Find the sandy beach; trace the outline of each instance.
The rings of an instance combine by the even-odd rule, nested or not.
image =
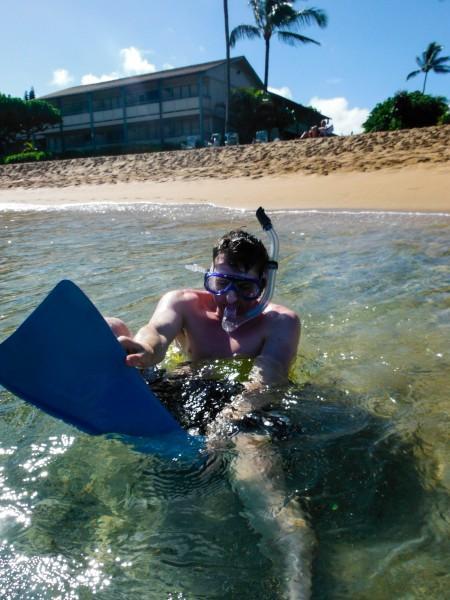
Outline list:
[[[32,204],[36,205],[145,202],[168,203],[206,203],[235,208],[254,208],[261,204],[270,209],[376,210],[450,213],[450,125],[427,128],[319,139],[285,141],[225,148],[206,148],[195,150],[84,158],[0,166],[0,205]]]

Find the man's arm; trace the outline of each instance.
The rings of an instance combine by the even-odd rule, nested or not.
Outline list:
[[[121,336],[117,339],[127,352],[126,364],[133,367],[146,368],[155,365],[163,360],[170,344],[181,330],[183,325],[183,304],[184,292],[181,290],[166,293],[159,302],[148,324],[141,328],[133,338]]]
[[[297,353],[301,330],[300,320],[297,314],[288,309],[282,307],[271,315],[265,341],[260,354],[256,357],[243,393],[236,403],[237,412],[242,415],[255,410],[260,410],[273,401],[273,394],[268,387],[275,386],[282,386],[288,384],[289,369]]]
[[[268,329],[261,352],[255,359],[254,364],[249,376],[248,389],[270,385],[282,385],[288,383],[289,369],[296,356],[301,332],[300,320],[297,314],[289,309],[281,307],[272,314],[269,313]]]

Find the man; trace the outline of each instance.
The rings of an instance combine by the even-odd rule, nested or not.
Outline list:
[[[300,322],[298,317],[291,309],[270,302],[256,318],[245,321],[245,315],[256,306],[267,281],[268,253],[262,242],[246,232],[240,230],[231,232],[221,238],[213,249],[213,260],[211,270],[205,277],[205,290],[185,289],[168,292],[160,300],[148,324],[141,328],[134,337],[124,323],[117,319],[107,319],[127,354],[126,362],[130,367],[147,368],[162,361],[171,342],[175,340],[190,360],[225,358],[255,358],[254,364],[247,387],[248,391],[254,391],[262,386],[287,383],[290,364],[296,355],[300,334]],[[224,330],[223,321],[231,313],[238,325],[234,331],[228,332]]]
[[[254,358],[254,363],[243,393],[236,396],[231,404],[220,412],[208,430],[211,449],[215,447],[212,441],[227,432],[227,423],[236,422],[249,413],[260,410],[273,401],[269,386],[287,384],[290,365],[296,355],[300,334],[300,321],[295,312],[283,306],[269,302],[260,304],[264,289],[268,284],[270,260],[266,249],[261,241],[244,231],[238,230],[223,236],[214,248],[211,270],[205,274],[204,289],[183,289],[166,293],[159,302],[148,324],[141,328],[134,337],[124,323],[117,319],[107,319],[127,354],[126,361],[130,367],[147,368],[163,360],[172,341],[176,341],[190,360],[226,358]],[[297,501],[287,501],[281,463],[268,437],[259,433],[240,432],[231,439],[235,450],[235,458],[232,465],[233,484],[247,509],[248,517],[254,527],[261,535],[263,550],[270,559],[274,559],[273,549],[277,546],[287,581],[287,597],[293,599],[309,597],[312,537]]]

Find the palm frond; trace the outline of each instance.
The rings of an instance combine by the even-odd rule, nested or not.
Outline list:
[[[313,43],[320,46],[320,42],[308,37],[304,36],[300,34],[286,31],[279,31],[277,32],[279,40],[289,45],[294,46],[298,44]]]
[[[416,62],[418,66],[422,69],[426,63],[423,59],[422,57],[417,56],[416,58]]]
[[[315,24],[322,28],[326,26],[328,21],[326,13],[322,9],[312,8],[297,11],[294,6],[298,0],[248,0],[255,20],[255,26],[241,25],[232,30],[230,37],[230,46],[234,46],[238,40],[243,38],[252,39],[256,37],[264,38],[266,45],[264,87],[267,89],[270,43],[273,33],[278,33],[279,40],[293,46],[299,44],[312,43],[320,46],[320,43],[313,39],[294,32],[298,32],[303,26]]]
[[[263,28],[265,24],[265,6],[266,2],[263,0],[249,0],[249,4],[252,9],[254,16],[256,24],[257,22],[258,27]]]
[[[437,54],[442,51],[442,46],[436,43],[437,42],[433,42],[428,45],[428,46],[422,56],[425,62],[432,62],[435,58]]]
[[[433,62],[433,64],[438,65],[442,65],[442,64],[450,61],[450,56],[444,56],[446,57],[442,57],[436,58]]]
[[[234,28],[230,34],[230,46],[234,48],[234,46],[238,40],[247,39],[253,39],[257,37],[261,37],[260,30],[256,27],[252,25],[247,25],[243,24],[238,26]]]
[[[277,28],[281,26],[285,26],[289,23],[294,19],[295,21],[296,12],[290,4],[283,3],[279,5],[269,14],[267,14],[267,20],[272,24],[273,28]]]
[[[327,27],[328,22],[328,18],[326,13],[321,9],[314,8],[310,8],[299,11],[294,11],[294,15],[290,21],[290,26],[297,29],[304,26],[308,26],[313,24],[317,25],[321,28]]]
[[[450,66],[444,65],[437,65],[439,66],[434,66],[433,71],[437,73],[450,73]]]
[[[406,80],[408,80],[418,75],[422,72],[421,70],[417,70],[408,74]]]

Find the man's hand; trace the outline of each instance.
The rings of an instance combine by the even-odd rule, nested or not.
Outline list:
[[[133,338],[125,336],[119,336],[118,339],[119,342],[127,353],[125,361],[127,365],[131,367],[145,368],[155,365],[153,350],[150,347],[134,340]]]

